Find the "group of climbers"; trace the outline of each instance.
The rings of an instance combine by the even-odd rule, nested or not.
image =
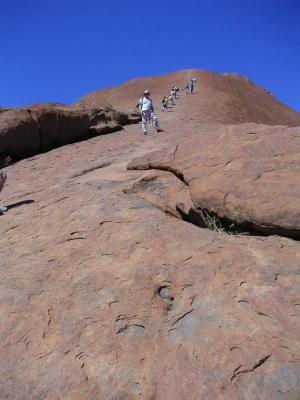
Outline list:
[[[158,118],[154,111],[153,101],[150,97],[150,90],[145,90],[143,96],[139,101],[137,105],[142,117],[142,127],[144,135],[148,135],[147,123],[151,126],[155,126],[158,133],[163,131],[160,127],[159,123]],[[177,99],[180,90],[178,86],[174,85],[170,91],[170,94],[164,96],[161,103],[163,112],[167,112],[169,104],[175,105],[175,99]]]
[[[171,90],[169,95],[164,96],[163,100],[162,101],[163,111],[167,111],[168,106],[169,104],[174,105],[175,105],[175,99],[177,99],[180,90],[178,86],[173,86]]]

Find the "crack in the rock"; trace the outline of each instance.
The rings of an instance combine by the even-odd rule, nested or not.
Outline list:
[[[43,206],[38,209],[41,210],[47,207],[51,206],[60,202],[69,198],[69,196],[65,196],[65,197],[60,198],[54,201]]]
[[[148,169],[151,169],[165,171],[169,172],[173,174],[186,185],[188,186],[188,182],[185,179],[183,173],[179,170],[170,166],[166,165],[167,166],[161,165],[156,166],[150,164],[150,168]]]
[[[243,370],[239,370],[240,366],[233,371],[233,375],[231,377],[231,381],[233,381],[233,379],[242,374],[253,372],[256,369],[262,365],[270,358],[271,354],[268,355],[262,358],[257,362],[254,364],[252,368],[245,369]]]
[[[145,329],[145,326],[141,324],[136,324],[132,323],[134,324],[127,324],[124,326],[119,328],[117,332],[116,331],[117,336],[118,334],[123,332],[127,330],[128,328],[132,327],[136,327],[140,328]]]
[[[176,206],[176,210],[180,215],[182,219],[199,227],[203,228],[207,228],[211,230],[232,235],[242,234],[250,236],[258,236],[256,237],[276,235],[290,238],[294,240],[300,240],[300,229],[293,229],[283,228],[279,226],[262,227],[251,221],[246,221],[239,223],[232,219],[220,215],[211,209],[196,207],[194,203],[194,208],[191,208],[187,214],[183,207],[178,203]],[[170,172],[188,187],[189,187],[189,183],[184,176],[183,172],[178,169],[166,164],[152,164],[150,161],[147,165],[137,166],[128,166],[127,169],[140,170],[158,170]],[[211,225],[217,225],[215,229],[211,229],[207,220],[217,221]],[[176,214],[172,214],[167,210],[162,209],[156,205],[156,207],[160,209],[167,214],[177,217]],[[175,154],[177,149],[175,149]]]
[[[267,317],[271,319],[273,319],[273,317],[269,315],[262,312],[260,312],[256,310],[256,313],[259,315]]]
[[[176,319],[175,320],[171,325],[173,326],[178,323],[178,322],[184,318],[194,310],[192,307],[191,309],[182,314]]]
[[[104,168],[111,165],[112,163],[112,161],[107,161],[86,169],[76,174],[70,176],[70,178],[74,178],[79,177],[94,171],[95,170],[99,169]]]
[[[175,149],[173,153],[172,154],[175,161],[175,155],[178,149],[179,145],[178,142],[175,147]]]

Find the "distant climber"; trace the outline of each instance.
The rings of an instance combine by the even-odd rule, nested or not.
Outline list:
[[[173,100],[172,103],[172,104],[176,105],[175,104],[176,93],[174,88],[172,88],[170,92],[170,96],[171,96]]]
[[[175,98],[178,98],[179,93],[179,89],[180,90],[178,86],[174,86],[175,94]]]
[[[194,80],[195,79],[191,78],[190,85],[189,84],[190,89],[190,93],[193,93],[194,91]]]
[[[4,185],[7,178],[6,174],[1,170],[0,171],[0,193],[2,190]],[[7,207],[1,206],[0,207],[0,215],[6,212],[7,211]]]
[[[163,112],[167,112],[168,110],[168,96],[164,96],[162,100],[162,110]]]
[[[147,122],[151,119],[152,119],[154,124],[157,131],[157,132],[161,132],[164,130],[160,129],[158,118],[154,112],[154,109],[152,100],[150,97],[150,91],[145,89],[143,97],[139,100],[139,107],[142,117],[142,126],[144,134],[145,135],[149,134],[148,133],[147,128]]]
[[[190,89],[190,85],[188,81],[185,86],[185,90],[187,94],[188,93]]]
[[[172,86],[171,92],[175,100],[177,98],[177,94],[175,89],[175,85],[173,88]]]
[[[190,83],[189,88],[190,86],[190,92],[193,93],[195,89],[195,85],[196,79],[195,77],[191,77],[190,79]]]

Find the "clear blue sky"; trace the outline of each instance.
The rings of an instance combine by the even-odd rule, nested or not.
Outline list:
[[[219,72],[237,72],[245,75],[270,90],[282,101],[300,112],[300,0],[148,0],[0,0],[0,105],[22,105],[34,102],[51,101],[72,102],[88,92],[120,83],[133,77],[157,74],[184,68],[197,68],[213,70]]]

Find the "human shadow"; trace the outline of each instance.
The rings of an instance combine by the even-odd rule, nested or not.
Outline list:
[[[14,203],[6,206],[7,207],[7,211],[8,210],[24,205],[29,204],[36,202],[34,200],[28,199],[29,200],[25,200]]]

